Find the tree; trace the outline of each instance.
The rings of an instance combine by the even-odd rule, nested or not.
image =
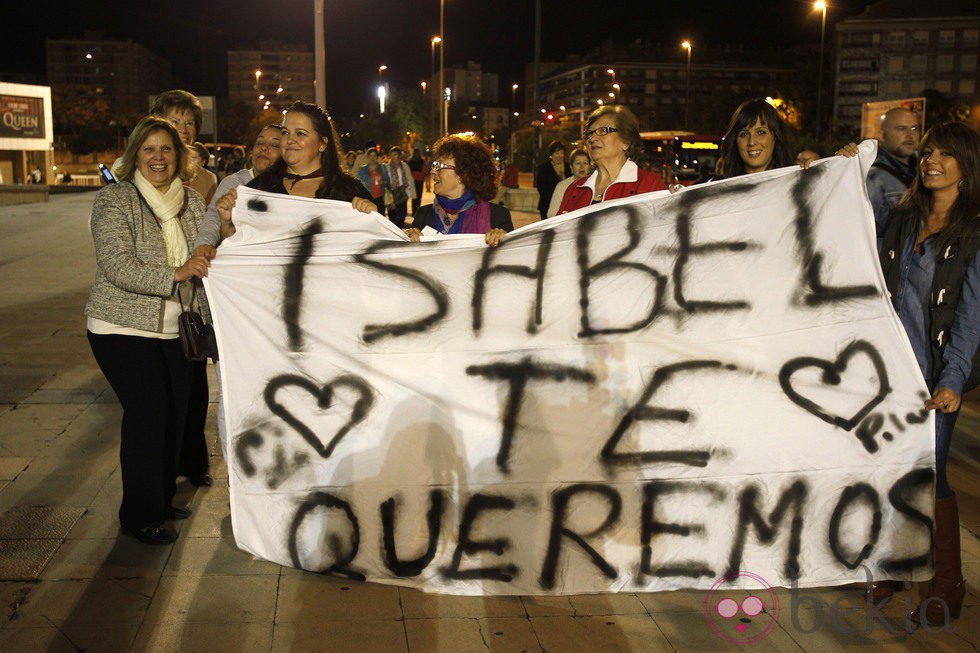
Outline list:
[[[941,122],[964,122],[969,119],[972,113],[972,109],[970,105],[963,102],[955,95],[946,95],[935,89],[927,89],[922,91],[921,96],[926,98],[926,117],[925,121],[926,129]]]
[[[248,144],[252,143],[260,127],[273,122],[281,116],[274,112],[262,111],[257,107],[244,102],[239,102],[232,104],[227,104],[217,115],[217,129],[220,139],[224,142],[243,144]]]
[[[55,87],[52,94],[52,107],[55,129],[63,137],[71,152],[78,154],[87,154],[97,151],[111,149],[115,146],[115,135],[116,117],[111,111],[108,100],[95,86],[78,84]]]

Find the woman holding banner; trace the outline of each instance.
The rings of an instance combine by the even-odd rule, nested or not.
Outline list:
[[[776,110],[769,103],[762,99],[744,101],[734,113],[727,128],[719,153],[719,175],[728,178],[793,165],[795,161],[788,143],[784,123]]]
[[[490,203],[497,191],[497,168],[490,149],[476,137],[446,136],[435,143],[431,171],[435,199],[432,205],[421,206],[413,218],[412,227],[404,230],[411,240],[418,242],[423,228],[428,226],[443,234],[485,234],[485,242],[492,247],[498,245],[506,233],[514,229],[509,210],[501,205]]]
[[[606,105],[591,113],[586,124],[583,142],[595,167],[591,175],[573,182],[566,190],[558,211],[558,215],[607,200],[622,198],[653,191],[666,189],[661,177],[640,168],[634,161],[639,152],[641,143],[638,119],[627,107],[619,105]]]
[[[953,619],[959,616],[966,589],[961,569],[958,510],[956,497],[947,479],[946,469],[951,440],[963,393],[977,386],[980,379],[979,345],[980,341],[980,135],[962,123],[943,123],[934,127],[924,135],[918,150],[919,171],[915,180],[892,213],[882,242],[881,261],[888,290],[931,393],[924,408],[936,411],[935,575],[930,584],[925,607],[912,615],[923,625],[945,625],[947,609]],[[841,155],[857,152],[853,144],[841,149]]]
[[[329,199],[351,202],[355,209],[367,214],[376,208],[368,192],[360,182],[344,172],[340,164],[339,139],[328,114],[320,106],[296,100],[287,110],[282,122],[280,143],[281,157],[264,172],[256,177],[246,186],[269,192],[310,198]],[[236,232],[230,215],[237,199],[237,191],[233,188],[215,204],[222,222],[221,237],[226,239]]]
[[[172,506],[176,485],[178,451],[185,425],[190,419],[194,366],[184,357],[178,337],[178,320],[182,301],[191,302],[190,280],[207,275],[208,261],[204,255],[189,255],[206,207],[201,196],[182,185],[193,173],[189,154],[176,129],[165,119],[150,116],[141,120],[133,130],[118,168],[120,183],[107,186],[96,195],[90,222],[98,269],[86,307],[88,340],[99,366],[123,406],[120,452],[123,492],[118,515],[123,532],[147,544],[163,545],[175,542],[176,536],[164,526],[164,521],[187,518],[189,510]]]

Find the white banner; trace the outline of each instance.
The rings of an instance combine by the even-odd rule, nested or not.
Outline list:
[[[878,578],[928,578],[934,456],[932,417],[921,409],[927,393],[906,336],[887,299],[874,247],[874,225],[862,182],[875,148],[867,142],[859,159],[824,159],[807,170],[790,168],[610,203],[518,229],[491,250],[480,236],[442,236],[412,244],[388,221],[354,212],[347,204],[239,190],[235,236],[222,243],[206,283],[218,337],[234,533],[240,547],[264,559],[305,569],[456,594],[562,594],[712,587],[720,578],[762,577],[771,585],[823,586],[863,580],[865,566]]]

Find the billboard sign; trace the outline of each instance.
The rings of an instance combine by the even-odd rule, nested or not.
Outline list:
[[[921,97],[894,100],[863,103],[862,108],[861,139],[872,139],[877,138],[882,119],[887,111],[894,108],[906,108],[916,114],[919,122],[920,134],[924,133],[924,127],[926,107],[926,99]]]
[[[44,110],[43,98],[7,95],[0,95],[0,137],[15,138],[45,138]]]

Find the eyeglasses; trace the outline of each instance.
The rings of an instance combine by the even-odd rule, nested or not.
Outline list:
[[[439,161],[433,161],[431,164],[431,172],[437,172],[445,169],[454,170],[457,168],[454,166],[445,164]]]
[[[176,118],[170,118],[169,121],[174,127],[179,129],[183,127],[188,129],[196,127],[196,122],[193,120],[181,121]]]
[[[594,136],[604,136],[610,133],[614,133],[619,131],[617,128],[613,127],[604,126],[593,129],[586,130],[584,133],[584,139],[587,140],[591,139]]]

